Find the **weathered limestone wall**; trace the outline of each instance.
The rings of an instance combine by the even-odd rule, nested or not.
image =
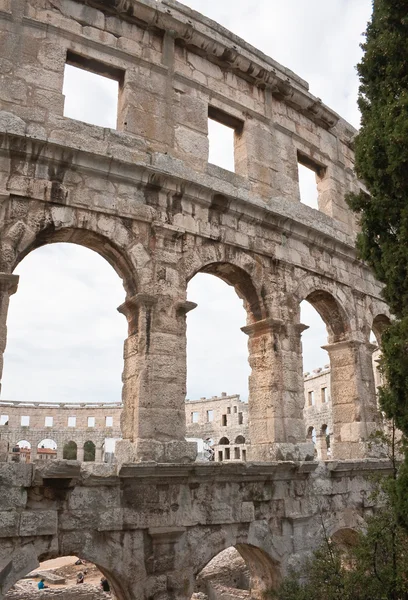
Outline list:
[[[242,401],[238,395],[228,396],[225,392],[219,397],[195,399],[185,402],[187,438],[212,439],[212,447],[215,461],[230,460],[246,460],[247,446],[250,442],[249,437],[248,404]]]
[[[373,509],[370,491],[373,472],[389,473],[389,464],[384,461],[367,460],[318,463],[227,464],[159,465],[144,464],[124,466],[119,472],[109,465],[54,460],[38,466],[7,463],[0,465],[0,599],[4,596],[13,584],[38,566],[38,561],[66,555],[79,556],[95,564],[110,581],[118,600],[190,600],[197,576],[213,557],[234,545],[245,561],[251,576],[251,597],[261,600],[263,592],[276,584],[291,565],[296,567],[322,539],[322,518],[329,537],[345,529],[359,529]]]
[[[376,425],[377,416],[369,334],[374,323],[387,320],[387,308],[380,297],[380,287],[366,266],[357,260],[354,245],[356,224],[344,201],[345,193],[361,187],[353,174],[352,127],[310,93],[305,81],[215,23],[172,0],[57,0],[0,0],[0,17],[3,75],[0,98],[0,359],[5,347],[8,303],[16,289],[19,262],[33,249],[55,241],[79,243],[100,253],[122,277],[125,293],[121,310],[130,325],[124,347],[122,441],[118,446],[120,461],[189,462],[195,458],[195,446],[185,441],[186,315],[196,304],[186,301],[187,282],[198,272],[212,273],[235,287],[246,308],[250,376],[249,421],[252,460],[312,458],[314,446],[305,438],[304,409],[299,303],[308,299],[326,321],[332,374],[333,456],[341,458],[362,457],[367,453],[366,439]],[[67,62],[110,77],[119,83],[119,104],[116,130],[98,127],[64,117],[63,77]],[[208,117],[235,128],[235,174],[208,163]],[[320,210],[311,209],[299,202],[298,163],[307,165],[316,172]]]
[[[70,441],[75,441],[78,448],[78,459],[83,456],[83,446],[86,441],[92,441],[96,447],[96,460],[102,460],[102,448],[105,438],[121,438],[120,419],[123,405],[117,403],[107,404],[60,404],[56,405],[36,403],[27,403],[0,401],[0,440],[7,442],[10,452],[19,441],[26,440],[31,444],[31,460],[35,460],[37,447],[44,439],[52,439],[57,445],[57,458],[63,458],[63,446]],[[21,422],[22,417],[29,417],[29,426],[22,426]],[[69,427],[68,418],[75,417],[75,425]],[[94,419],[94,426],[88,425],[88,418]],[[46,426],[47,421],[52,418],[52,425]],[[107,426],[107,417],[111,422],[113,426]]]

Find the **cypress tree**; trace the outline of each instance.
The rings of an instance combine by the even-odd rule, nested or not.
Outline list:
[[[383,295],[396,318],[383,335],[382,344],[383,359],[382,367],[386,383],[380,390],[380,403],[387,416],[393,419],[404,434],[408,436],[408,0],[373,0],[373,14],[366,31],[363,57],[357,68],[360,77],[359,106],[362,115],[361,128],[355,142],[356,164],[356,174],[364,183],[368,192],[362,191],[357,195],[349,195],[346,202],[359,215],[361,231],[357,241],[361,258],[371,266],[378,280],[384,283]],[[408,529],[408,452],[406,452],[405,463],[398,479],[400,514]]]
[[[348,204],[360,216],[361,232],[358,238],[359,255],[372,267],[377,278],[385,284],[383,295],[397,319],[383,336],[383,366],[388,383],[381,393],[382,405],[388,416],[395,417],[397,426],[408,434],[408,0],[374,0],[372,18],[367,28],[365,42],[362,46],[364,55],[358,69],[361,82],[358,101],[362,116],[361,129],[355,141],[356,173],[369,191],[347,197]]]

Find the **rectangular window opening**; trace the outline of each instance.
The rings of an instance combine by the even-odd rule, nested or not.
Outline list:
[[[241,425],[243,424],[243,413],[241,412],[239,413],[238,414],[238,424]]]
[[[223,461],[223,453],[222,451],[218,451],[218,461],[221,462]]]
[[[227,407],[227,414],[231,414],[231,408],[229,407]]]
[[[9,421],[9,416],[7,415],[0,415],[0,426],[8,425]]]
[[[323,388],[321,388],[321,401],[322,403],[326,403],[327,401],[327,388],[325,387]]]
[[[240,458],[240,448],[236,447],[234,449],[234,458],[237,460],[241,459]]]
[[[105,426],[108,427],[113,427],[113,417],[109,416],[106,416],[105,421]]]
[[[300,197],[302,203],[312,208],[319,210],[317,183],[325,176],[325,167],[304,154],[299,152],[297,154]]]
[[[245,461],[246,461],[246,451],[244,448],[242,451],[242,460]]]
[[[23,427],[29,426],[30,422],[30,417],[28,416],[21,416],[21,426],[25,426]]]
[[[309,406],[314,406],[315,402],[314,395],[314,391],[309,391],[308,394],[308,402]]]
[[[237,412],[237,406],[234,406],[234,414],[238,413]]]
[[[92,428],[95,427],[96,420],[95,417],[91,416],[89,416],[87,420],[87,424],[88,428]]]
[[[120,69],[68,51],[65,65],[63,91],[65,97],[64,108],[64,116],[91,124],[113,129],[117,128],[119,94],[124,78],[124,72]]]
[[[225,415],[222,415],[222,426],[227,426],[227,415],[223,414]]]
[[[230,460],[230,448],[225,448],[225,460]]]
[[[212,422],[214,418],[214,411],[212,410],[208,410],[207,413],[207,422]]]
[[[224,169],[235,172],[235,145],[237,136],[241,135],[243,128],[243,122],[229,114],[215,107],[209,106],[208,113],[209,162]]]
[[[68,418],[68,427],[76,427],[76,416],[71,416],[69,417]]]
[[[53,417],[51,416],[46,416],[45,419],[45,427],[53,427]]]
[[[195,412],[195,411],[191,413],[191,422],[194,423],[198,423],[199,421],[199,412]]]

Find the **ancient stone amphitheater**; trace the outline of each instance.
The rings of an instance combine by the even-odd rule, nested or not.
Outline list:
[[[55,242],[74,242],[96,251],[108,261],[123,280],[124,300],[120,308],[129,325],[124,349],[122,439],[117,445],[118,466],[55,460],[42,464],[0,464],[0,597],[40,560],[73,553],[95,563],[109,579],[119,600],[189,600],[198,572],[220,551],[235,545],[250,569],[252,598],[261,598],[264,590],[275,586],[288,567],[300,561],[319,540],[322,518],[332,539],[361,525],[371,510],[368,473],[388,468],[386,463],[368,457],[367,438],[378,422],[369,334],[373,330],[379,343],[389,314],[371,272],[355,255],[356,222],[345,204],[344,193],[360,188],[353,171],[353,128],[309,92],[307,82],[208,19],[171,0],[0,0],[1,41],[0,134],[0,374],[5,346],[9,296],[17,291],[19,262],[36,247]],[[250,376],[248,463],[194,465],[195,445],[185,441],[186,315],[196,304],[186,301],[187,282],[198,272],[213,273],[234,287],[246,307]],[[313,445],[305,434],[299,303],[306,299],[318,310],[328,328],[333,414],[332,461],[313,462]],[[106,129],[64,117],[63,77],[67,63],[119,82],[117,129]],[[235,173],[208,163],[208,124],[209,118],[234,129]],[[297,165],[305,165],[316,173],[319,211],[300,203]]]

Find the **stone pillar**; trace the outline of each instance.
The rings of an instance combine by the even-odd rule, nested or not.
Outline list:
[[[332,458],[341,459],[360,459],[368,456],[369,452],[367,442],[369,435],[376,429],[378,416],[376,404],[374,377],[372,365],[372,353],[376,346],[355,339],[333,343],[323,347],[329,353],[331,369],[331,390],[333,423]]]
[[[115,453],[118,463],[151,461],[160,462],[189,462],[195,460],[196,452],[196,444],[185,441],[186,428],[185,419],[186,367],[186,313],[197,306],[192,302],[176,303],[166,297],[161,298],[143,294],[139,294],[124,303],[119,309],[128,319],[129,327],[129,336],[125,343],[124,356],[123,391],[123,409],[121,421],[123,440],[117,441]]]
[[[62,460],[63,458],[63,449],[64,445],[65,444],[61,443],[57,445],[57,458],[58,460]]]
[[[180,539],[185,533],[185,527],[170,526],[166,527],[148,528],[148,535],[151,543],[149,547],[150,553],[145,564],[146,564],[147,579],[145,583],[144,594],[136,597],[143,597],[147,600],[154,597],[161,598],[171,598],[175,600],[190,600],[192,594],[194,589],[194,577],[191,568],[184,563],[189,562],[181,559],[182,554],[179,550],[184,547],[180,543]]]
[[[0,394],[1,392],[1,385],[3,369],[3,360],[7,339],[7,318],[10,296],[17,291],[19,277],[16,275],[0,273]]]
[[[101,445],[96,445],[95,450],[95,462],[103,462],[103,446]]]
[[[326,434],[324,433],[316,433],[316,444],[317,458],[320,460],[327,460],[328,456],[327,453],[327,449]]]
[[[248,459],[256,461],[295,460],[312,460],[314,455],[314,444],[306,441],[303,416],[304,398],[302,367],[301,334],[306,326],[299,324],[285,323],[280,320],[269,318],[241,328],[249,337],[249,361],[252,371],[249,380],[249,434],[251,443],[248,447]]]
[[[77,460],[81,462],[84,462],[84,450],[83,445],[81,448],[78,444],[77,449]]]
[[[31,447],[30,458],[30,462],[33,462],[38,459],[37,454],[37,447],[36,445],[32,445]]]

